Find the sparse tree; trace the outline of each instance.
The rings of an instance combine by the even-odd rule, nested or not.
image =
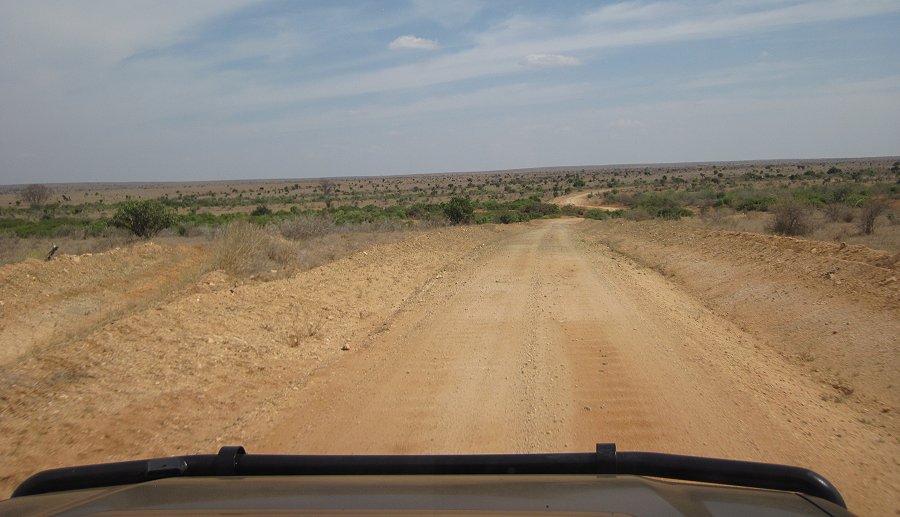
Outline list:
[[[772,206],[769,210],[774,216],[774,220],[768,229],[774,233],[790,236],[805,235],[812,231],[811,214],[811,210],[809,206],[799,201],[791,199],[785,199]]]
[[[823,210],[828,220],[834,222],[840,221],[847,222],[852,222],[854,217],[854,213],[852,208],[843,203],[829,203],[824,206]]]
[[[33,208],[39,207],[47,202],[53,193],[53,190],[48,186],[40,184],[30,184],[19,192],[19,195],[22,200],[27,203]]]
[[[875,230],[876,219],[888,208],[888,204],[886,200],[882,199],[873,199],[863,205],[860,216],[859,227],[862,232],[867,235],[873,234]]]
[[[335,186],[332,181],[327,179],[323,179],[320,183],[320,187],[322,191],[325,200],[326,208],[331,208],[333,199],[331,197],[335,190]]]

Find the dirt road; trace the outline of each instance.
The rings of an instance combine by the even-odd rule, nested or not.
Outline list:
[[[447,453],[589,451],[598,442],[616,442],[620,450],[648,450],[795,464],[815,469],[835,482],[853,510],[865,516],[896,513],[900,474],[896,393],[898,335],[896,262],[881,266],[882,255],[858,246],[823,250],[820,244],[719,232],[699,232],[670,224],[555,219],[517,225],[446,228],[417,233],[402,241],[379,245],[285,279],[247,283],[214,271],[183,287],[148,298],[129,312],[112,312],[94,328],[78,330],[71,339],[53,341],[0,366],[0,436],[4,437],[4,461],[0,463],[0,484],[7,491],[35,470],[74,464],[214,451],[219,445],[240,443],[253,453]],[[3,297],[32,303],[93,288],[93,282],[66,280],[75,265],[62,261],[5,265],[0,273],[20,283]],[[101,279],[133,264],[112,254],[85,258],[91,273]],[[27,334],[28,322],[7,312],[0,327],[0,343]],[[67,314],[45,309],[42,324],[70,330]],[[787,317],[799,307],[819,319],[803,319]],[[821,340],[825,349],[803,348],[803,340]],[[170,248],[145,248],[144,253],[171,254]],[[816,323],[841,317],[839,328]],[[183,276],[175,269],[161,288]],[[835,385],[831,371],[849,375]]]
[[[250,446],[255,450],[330,453],[438,453],[588,450],[598,441],[615,441],[621,449],[700,454],[807,465],[832,477],[858,511],[890,509],[898,477],[895,461],[873,453],[872,447],[884,439],[850,419],[844,409],[828,406],[819,399],[820,389],[800,371],[764,350],[750,335],[716,315],[658,275],[610,251],[591,250],[579,239],[579,220],[546,221],[489,245],[479,258],[447,271],[414,307],[398,315],[391,328],[363,349],[312,376],[281,423]],[[863,474],[853,455],[872,466],[884,463],[881,476]]]
[[[601,194],[611,189],[599,189],[588,192],[577,192],[557,197],[549,201],[561,207],[570,206],[609,211],[621,210],[627,208],[623,205],[604,205]]]

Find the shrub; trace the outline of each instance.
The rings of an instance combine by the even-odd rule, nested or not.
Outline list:
[[[468,198],[458,197],[453,197],[443,208],[444,213],[451,222],[453,224],[467,224],[471,222],[473,218],[474,208],[472,203]]]
[[[543,203],[534,198],[530,198],[521,202],[517,201],[510,204],[521,212],[529,215],[529,219],[542,217],[559,215],[561,211],[558,205],[549,203]]]
[[[153,200],[142,200],[140,201],[126,201],[121,203],[110,221],[113,226],[124,228],[129,230],[135,235],[142,238],[150,238],[161,230],[170,226],[175,223],[175,216],[173,212],[159,201]]]
[[[588,210],[583,207],[580,207],[572,205],[565,205],[560,208],[560,214],[564,216],[577,217],[586,217],[585,213]]]
[[[265,205],[259,205],[251,212],[251,216],[264,216],[272,214],[272,210]]]
[[[773,197],[763,192],[750,192],[736,197],[732,202],[732,206],[735,210],[742,211],[765,211],[777,200]]]
[[[692,212],[680,206],[670,192],[661,193],[649,192],[641,195],[634,207],[635,210],[642,211],[651,217],[676,220],[683,216],[692,216]],[[639,221],[641,216],[636,213],[635,215]]]
[[[867,235],[873,234],[875,230],[875,224],[879,215],[887,209],[888,203],[882,199],[872,199],[863,206],[860,215],[859,227],[862,232]]]
[[[619,218],[624,214],[624,210],[614,210],[610,211],[599,209],[590,209],[585,212],[584,217],[588,219],[603,220],[611,218]]]
[[[774,216],[774,220],[768,228],[774,233],[791,236],[805,235],[811,232],[813,228],[811,220],[811,210],[808,205],[799,201],[791,199],[784,199],[773,205],[770,209]]]
[[[653,218],[653,215],[646,210],[642,208],[634,208],[629,210],[624,214],[625,219],[633,221],[642,221],[647,220]]]
[[[296,240],[306,239],[311,237],[323,235],[336,231],[336,224],[329,218],[321,216],[310,216],[290,219],[283,222],[279,225],[279,230],[283,236],[289,239]]]
[[[519,222],[519,218],[517,213],[513,212],[504,212],[499,215],[498,219],[500,223],[505,224],[509,224]]]
[[[854,218],[854,213],[852,208],[840,202],[833,203],[825,204],[824,211],[827,219],[832,222],[836,222],[840,221],[847,222],[852,222]]]

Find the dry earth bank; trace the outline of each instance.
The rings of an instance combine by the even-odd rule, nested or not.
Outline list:
[[[196,280],[203,267],[206,252],[202,246],[162,246],[151,243],[142,243],[95,254],[75,255],[61,254],[51,261],[29,259],[20,263],[0,266],[0,365],[5,365],[28,353],[36,353],[54,345],[71,343],[107,322],[147,305]]]
[[[749,233],[695,229],[676,222],[585,221],[597,230],[588,233],[587,242],[607,246],[642,263],[678,283],[717,312],[759,337],[774,351],[803,366],[826,387],[822,399],[860,406],[874,425],[897,431],[900,396],[897,374],[900,370],[900,270],[899,255],[860,246]]]

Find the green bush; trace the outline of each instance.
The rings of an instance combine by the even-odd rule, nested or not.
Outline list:
[[[519,214],[515,212],[506,211],[508,212],[501,213],[498,218],[498,221],[503,224],[508,224],[515,223],[520,221]]]
[[[620,218],[624,214],[624,210],[616,210],[610,211],[599,209],[590,209],[585,212],[584,217],[588,219],[603,220],[613,218]]]
[[[178,222],[183,225],[188,226],[203,226],[214,227],[224,225],[231,221],[245,217],[245,215],[237,212],[219,214],[215,214],[207,212],[195,212],[188,214],[183,214],[178,216]]]
[[[444,205],[443,210],[446,216],[452,224],[467,224],[471,222],[473,218],[474,208],[473,204],[468,198],[458,197],[453,197],[449,202]]]
[[[587,211],[585,208],[572,205],[565,205],[560,208],[560,214],[564,216],[575,217],[586,217],[585,213]]]
[[[59,218],[31,220],[16,218],[0,218],[0,233],[11,232],[20,238],[47,237],[74,235],[98,236],[106,227],[105,222],[81,218],[64,218]]]
[[[173,212],[159,201],[153,200],[142,200],[140,201],[126,201],[120,204],[109,223],[114,226],[127,229],[137,236],[143,238],[149,238],[175,223],[175,216]]]
[[[264,216],[272,214],[272,210],[265,205],[259,205],[251,212],[251,216]]]
[[[730,206],[736,210],[745,212],[750,211],[767,211],[771,205],[776,202],[776,198],[764,192],[753,191],[737,194],[731,199]]]
[[[680,217],[693,215],[692,212],[684,208],[676,201],[671,192],[665,192],[661,193],[653,192],[642,193],[632,209],[639,212],[644,212],[651,217],[667,219],[680,219]]]

